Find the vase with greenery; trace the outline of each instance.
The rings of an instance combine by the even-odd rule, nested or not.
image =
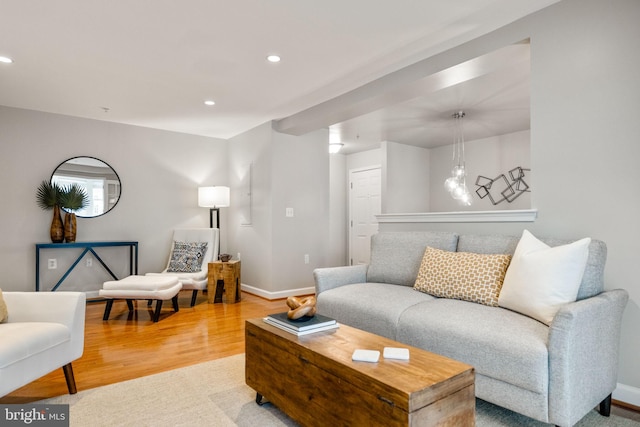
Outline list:
[[[75,242],[77,229],[76,222],[76,216],[75,211],[81,210],[88,205],[89,201],[87,193],[85,189],[76,183],[70,185],[61,187],[59,195],[59,200],[60,206],[65,210],[64,229],[64,238],[67,243]]]
[[[43,181],[37,189],[37,197],[36,197],[38,206],[44,210],[53,210],[53,217],[50,229],[50,238],[53,243],[60,243],[64,241],[64,230],[60,212],[60,196],[61,190],[60,186],[49,181]]]

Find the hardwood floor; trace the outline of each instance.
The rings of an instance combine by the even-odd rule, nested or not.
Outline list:
[[[72,363],[78,391],[84,390],[237,354],[244,353],[244,321],[249,318],[262,317],[268,314],[287,310],[285,300],[267,300],[250,294],[242,293],[242,302],[234,304],[208,304],[206,296],[199,293],[196,305],[191,309],[190,304],[191,291],[180,293],[178,313],[173,312],[170,302],[165,302],[159,321],[153,324],[152,319],[154,306],[148,307],[146,301],[135,301],[136,311],[130,314],[124,301],[115,301],[108,322],[102,320],[105,305],[104,301],[87,303],[84,355]],[[62,369],[59,369],[1,398],[0,403],[25,403],[68,393]]]
[[[104,301],[87,303],[85,333],[85,348],[83,356],[73,363],[76,384],[79,391],[149,375],[237,354],[244,353],[244,323],[246,319],[258,317],[287,309],[284,299],[271,301],[242,292],[242,302],[234,304],[208,304],[206,295],[200,294],[194,308],[189,307],[191,292],[181,292],[179,300],[180,310],[174,314],[170,303],[165,303],[159,322],[152,323],[153,307],[148,307],[146,301],[135,301],[136,310],[130,315],[124,301],[115,301],[109,321],[103,322]],[[0,399],[1,404],[26,403],[68,393],[62,369],[58,369]],[[618,405],[614,402],[611,413],[640,422],[640,408]]]

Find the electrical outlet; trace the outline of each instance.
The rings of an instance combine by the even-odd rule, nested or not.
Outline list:
[[[309,264],[310,259],[309,258],[309,254],[305,254],[304,257],[304,262],[305,264]]]
[[[57,269],[57,259],[48,259],[48,269]]]
[[[89,258],[86,258],[85,263],[86,267],[92,267],[93,263],[93,259],[91,257],[87,257]]]
[[[294,216],[294,212],[293,208],[289,207],[287,208],[286,209],[286,217],[292,217]]]

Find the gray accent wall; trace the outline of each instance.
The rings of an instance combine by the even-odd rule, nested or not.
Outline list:
[[[0,287],[7,291],[31,291],[35,289],[35,243],[50,243],[49,230],[53,211],[43,211],[36,204],[36,189],[43,180],[49,180],[53,171],[62,161],[75,156],[92,156],[108,162],[118,174],[122,183],[122,197],[112,211],[100,217],[77,219],[77,241],[126,240],[139,242],[139,273],[160,272],[166,265],[171,247],[172,229],[179,227],[209,227],[209,209],[197,207],[197,187],[201,185],[227,185],[228,178],[227,155],[227,141],[107,122],[0,106],[0,179],[3,184],[2,208],[0,214],[2,237],[0,241]],[[100,288],[103,282],[111,279],[94,260],[93,266],[78,265],[65,283],[65,289],[80,289],[88,286]],[[55,282],[75,259],[70,250],[41,253],[45,267],[41,280]],[[117,263],[111,265],[118,276],[127,275],[129,271],[122,261],[126,249],[98,251]],[[46,261],[49,257],[58,259],[58,270],[46,270]],[[223,229],[222,246],[226,246],[227,234]],[[226,221],[226,213],[223,208],[222,219]]]

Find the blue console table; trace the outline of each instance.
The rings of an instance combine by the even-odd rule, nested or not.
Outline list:
[[[51,291],[56,291],[85,255],[90,252],[95,258],[113,278],[115,280],[120,280],[101,258],[95,250],[96,248],[107,247],[129,247],[129,262],[131,275],[137,274],[138,270],[138,241],[103,241],[101,242],[84,242],[62,243],[40,243],[36,244],[36,258],[35,262],[36,272],[36,291],[40,291],[40,251],[43,249],[60,249],[83,248],[81,253],[58,281]]]

